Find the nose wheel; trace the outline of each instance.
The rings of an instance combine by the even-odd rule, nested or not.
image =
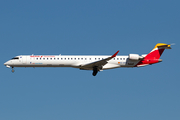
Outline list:
[[[12,69],[12,73],[16,72],[15,71],[13,66]]]

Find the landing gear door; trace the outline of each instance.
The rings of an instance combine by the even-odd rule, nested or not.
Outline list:
[[[22,63],[25,64],[27,63],[27,57],[26,56],[22,56]]]

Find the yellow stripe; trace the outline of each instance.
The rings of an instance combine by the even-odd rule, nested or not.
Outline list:
[[[164,43],[157,43],[154,48],[153,50],[160,47],[163,47],[167,49],[170,49],[170,46],[172,46]]]

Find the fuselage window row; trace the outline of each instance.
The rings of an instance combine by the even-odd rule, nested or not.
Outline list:
[[[64,60],[62,59],[67,60],[65,59],[70,60],[74,60],[72,59],[76,60],[76,58],[54,58],[55,59],[51,58],[47,59],[49,58],[44,59],[46,58],[36,58],[36,60],[47,60],[45,59],[50,60]],[[125,60],[127,58],[115,58],[112,60]],[[96,60],[103,60],[105,58],[93,58]],[[87,60],[87,58],[77,58],[79,60]],[[88,59],[91,60],[91,58]],[[31,59],[31,58],[30,57],[30,59]]]

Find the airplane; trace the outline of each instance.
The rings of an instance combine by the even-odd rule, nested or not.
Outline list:
[[[109,69],[128,67],[128,68],[139,67],[150,65],[157,63],[162,62],[162,58],[161,60],[160,58],[162,54],[165,49],[171,49],[171,45],[169,44],[162,43],[158,43],[150,53],[143,55],[134,54],[130,54],[127,56],[117,56],[119,50],[114,54],[112,56],[98,55],[32,55],[21,55],[17,56],[6,62],[3,64],[8,68],[12,68],[12,72],[14,72],[14,67],[68,67],[77,68],[81,70],[91,70],[93,71],[92,76],[96,76],[99,71],[101,71]]]

